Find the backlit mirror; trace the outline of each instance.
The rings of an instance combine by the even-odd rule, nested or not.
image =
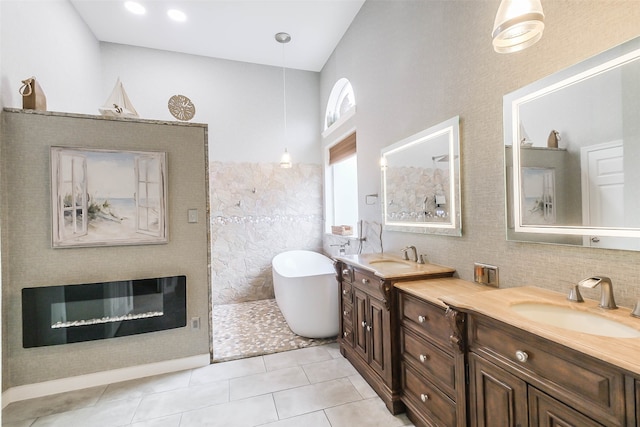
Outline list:
[[[640,250],[640,41],[639,37],[509,94],[504,97],[505,170],[507,194],[507,239],[513,240],[632,250]]]
[[[385,230],[433,234],[461,236],[460,188],[459,169],[459,117],[457,116],[395,143],[383,149],[381,155],[383,206],[383,222]]]

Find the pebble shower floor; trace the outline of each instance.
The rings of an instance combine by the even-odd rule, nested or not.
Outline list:
[[[218,362],[269,354],[335,342],[335,337],[326,339],[314,339],[298,336],[290,330],[274,299],[263,300],[233,304],[213,305],[213,337],[214,361]]]

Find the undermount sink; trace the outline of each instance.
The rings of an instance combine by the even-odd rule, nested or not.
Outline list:
[[[602,316],[596,314],[567,307],[541,303],[520,303],[509,306],[511,309],[518,314],[532,321],[549,325],[573,331],[602,336],[617,338],[636,338],[640,337],[640,330],[631,327]]]
[[[383,268],[385,267],[411,269],[415,268],[415,266],[411,264],[405,262],[389,259],[378,259],[369,261],[369,264],[376,266],[376,265]]]

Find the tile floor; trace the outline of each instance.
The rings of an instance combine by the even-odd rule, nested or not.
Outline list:
[[[392,416],[371,388],[340,353],[336,343],[213,364],[200,368],[123,382],[40,398],[12,403],[2,411],[2,427],[51,426],[78,427],[104,427],[127,426],[135,427],[248,426],[293,427],[391,427],[412,425],[405,415]]]

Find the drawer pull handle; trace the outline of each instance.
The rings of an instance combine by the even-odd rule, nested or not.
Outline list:
[[[363,278],[362,281],[362,283],[366,285],[367,284],[369,283],[369,279],[365,278]]]
[[[342,291],[343,295],[348,295],[348,291],[346,289]]]
[[[344,312],[343,310],[343,316],[347,316],[348,314],[349,313],[345,310]]]
[[[349,334],[349,333],[345,331],[343,334],[344,337],[346,338]]]
[[[427,355],[421,354],[419,356],[419,360],[423,363],[424,363],[430,358]]]
[[[515,354],[516,358],[518,361],[523,363],[527,361],[529,356],[528,355],[525,351],[518,350]]]
[[[364,329],[366,327],[366,323],[367,322],[363,321],[362,320],[361,325]]]
[[[426,394],[424,393],[420,395],[420,398],[422,402],[426,402],[429,398],[430,397]]]
[[[419,323],[423,323],[428,319],[425,316],[419,315],[418,318]]]
[[[350,271],[348,270],[350,269],[345,269],[342,271],[342,275],[345,276],[349,276]]]
[[[367,326],[366,328],[369,333],[372,329],[372,327],[371,326]]]

